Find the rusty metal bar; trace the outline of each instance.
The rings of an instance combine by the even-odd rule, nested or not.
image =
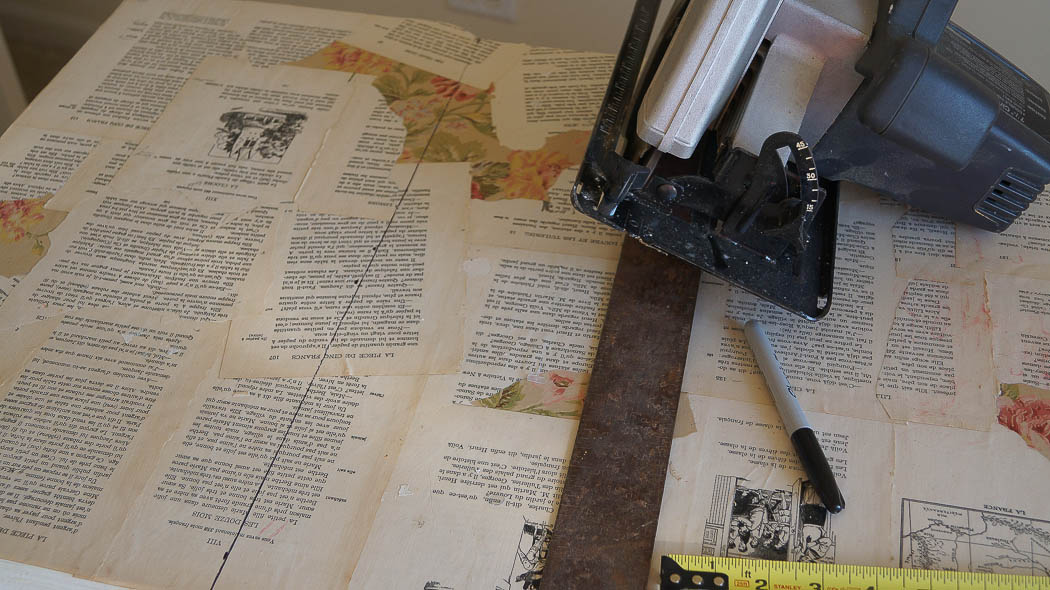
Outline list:
[[[622,250],[557,517],[541,584],[548,590],[643,589],[648,577],[699,281],[700,271],[687,263],[627,239]]]

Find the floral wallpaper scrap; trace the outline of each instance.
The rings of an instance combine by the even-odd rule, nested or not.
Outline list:
[[[573,131],[553,135],[539,150],[513,150],[499,143],[493,122],[491,104],[495,89],[494,85],[482,89],[467,85],[341,42],[335,41],[315,54],[290,65],[365,74],[375,76],[374,87],[381,93],[391,110],[400,117],[406,128],[406,141],[398,162],[471,162],[471,198],[488,200],[515,199],[547,200],[547,191],[564,169],[580,164],[589,136],[586,131]]]
[[[38,198],[0,201],[0,275],[11,277],[27,274],[39,260],[43,258],[50,245],[48,233],[54,230],[66,217],[67,212],[47,209],[43,206],[54,195],[48,194]]]
[[[474,401],[472,405],[496,409],[563,418],[579,418],[581,412],[590,374],[562,371],[550,371],[541,374],[531,375],[525,379],[517,381],[492,396]]]
[[[1023,384],[1001,384],[1000,395],[997,400],[998,412],[998,423],[1014,431],[1029,445],[1050,459],[1050,391]]]

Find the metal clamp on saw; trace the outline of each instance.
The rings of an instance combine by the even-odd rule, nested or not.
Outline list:
[[[638,0],[573,192],[577,210],[809,319],[819,319],[831,308],[839,181],[848,181],[945,217],[992,231],[1004,231],[1050,182],[1050,95],[1032,79],[949,20],[956,0],[678,0],[642,69],[660,0]]]

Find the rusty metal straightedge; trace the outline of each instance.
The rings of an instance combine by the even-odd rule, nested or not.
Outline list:
[[[700,271],[682,260],[660,253],[628,238],[623,246],[555,525],[541,587],[552,590],[643,588],[648,578],[700,275]]]

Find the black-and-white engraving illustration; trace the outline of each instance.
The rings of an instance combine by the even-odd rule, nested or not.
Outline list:
[[[834,537],[831,533],[829,513],[821,501],[815,487],[807,481],[803,481],[801,485],[801,490],[798,514],[798,522],[799,532],[797,548],[797,553],[794,557],[795,561],[815,563],[834,563]]]
[[[746,479],[728,476],[716,476],[710,516],[705,526],[703,542],[703,554],[721,556],[826,563],[834,563],[835,539],[830,527],[829,516],[809,482],[800,480],[790,487],[767,489],[750,486]]]
[[[913,568],[1044,576],[1050,575],[1050,521],[985,509],[977,509],[904,498],[901,507],[901,532],[900,567]]]
[[[732,505],[730,521],[729,539],[726,548],[726,555],[732,557],[748,557],[778,560],[787,560],[791,521],[791,491],[755,489],[737,486]]]
[[[508,577],[497,585],[497,590],[535,590],[539,589],[553,528],[545,524],[525,520],[520,537],[515,557]]]
[[[220,117],[221,126],[216,130],[216,140],[208,155],[236,160],[272,163],[278,163],[302,128],[304,122],[307,118],[306,114],[290,111],[264,110],[253,112],[235,110],[223,113]]]

